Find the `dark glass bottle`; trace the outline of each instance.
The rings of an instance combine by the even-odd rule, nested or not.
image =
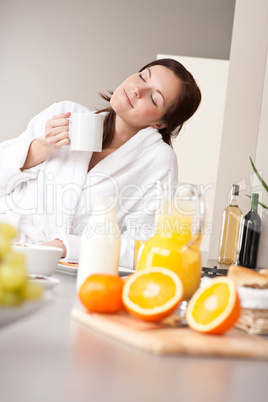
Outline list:
[[[253,193],[251,197],[251,203],[250,210],[245,216],[242,220],[241,225],[238,252],[237,265],[243,266],[249,268],[256,268],[257,264],[258,253],[260,237],[261,233],[261,225],[262,227],[261,219],[257,212],[258,204],[258,200],[259,194]]]

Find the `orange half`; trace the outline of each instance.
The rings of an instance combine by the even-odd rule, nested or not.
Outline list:
[[[209,284],[204,287],[198,289],[190,300],[187,307],[186,317],[188,325],[193,329],[199,332],[211,334],[220,334],[232,328],[238,319],[240,314],[240,303],[235,283],[231,278],[225,277],[219,277],[210,280]]]
[[[164,319],[174,311],[181,300],[183,296],[183,286],[181,280],[173,271],[160,267],[152,267],[154,268],[144,269],[135,273],[125,282],[122,295],[123,303],[127,311],[134,316],[145,321],[158,321]]]

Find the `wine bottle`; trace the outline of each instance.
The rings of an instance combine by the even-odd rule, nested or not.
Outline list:
[[[232,187],[232,191],[229,205],[223,212],[223,216],[221,236],[220,243],[219,252],[218,263],[228,265],[236,263],[238,242],[240,226],[242,217],[242,213],[238,205],[239,185],[234,184]]]
[[[237,264],[249,268],[256,268],[258,255],[260,237],[261,233],[262,224],[261,219],[257,211],[258,206],[258,202],[259,194],[253,193],[251,197],[251,203],[250,210],[245,216],[242,220],[241,225],[239,240],[239,248],[238,255]]]

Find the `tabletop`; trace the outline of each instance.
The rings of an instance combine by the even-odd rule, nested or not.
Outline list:
[[[99,402],[133,402],[194,401],[219,402],[266,402],[268,397],[268,362],[264,361],[226,358],[211,358],[153,355],[121,343],[86,327],[71,319],[71,309],[78,305],[75,288],[75,276],[62,273],[57,273],[53,276],[61,281],[52,291],[53,297],[43,308],[29,316],[0,329],[0,400],[4,402],[62,402],[86,401]]]

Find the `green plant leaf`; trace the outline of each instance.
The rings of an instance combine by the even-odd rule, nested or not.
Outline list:
[[[250,161],[253,169],[260,182],[268,194],[268,186],[259,174],[253,162],[251,157],[250,156]]]

